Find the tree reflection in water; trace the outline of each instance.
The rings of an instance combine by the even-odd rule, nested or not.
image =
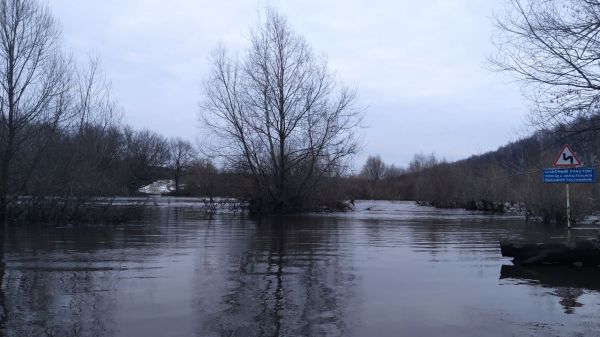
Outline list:
[[[4,252],[5,248],[5,238],[6,226],[2,226],[0,229],[0,332],[5,330],[8,316],[8,309],[6,305],[5,290],[5,270],[6,266],[5,261],[5,256]]]
[[[204,295],[196,301],[199,317],[204,317],[200,323],[198,335],[235,336],[344,336],[351,321],[350,313],[354,280],[351,270],[351,255],[347,247],[339,243],[337,219],[310,218],[312,217],[294,217],[262,219],[253,228],[252,239],[231,243],[227,261],[221,261],[224,270],[222,295],[213,302],[220,310],[216,310],[205,307],[211,305]],[[199,284],[203,287],[215,287],[202,282],[206,277],[206,264],[197,269]],[[205,317],[204,312],[214,312]],[[323,226],[323,221],[328,221],[327,226]]]
[[[79,227],[29,226],[12,226],[5,229],[2,248],[0,305],[3,309],[0,335],[17,336],[109,336],[119,334],[113,313],[117,302],[116,291],[124,266],[138,258],[125,248],[131,244],[130,238],[135,237],[135,245],[143,246],[149,240],[161,240],[158,235],[161,221],[165,221],[161,214],[155,214],[157,225],[149,224],[142,226],[126,226],[119,230],[115,230],[115,226],[83,226]],[[152,255],[145,251],[143,256]]]
[[[14,230],[10,230],[9,239],[14,249],[20,252],[17,257],[7,253],[4,258],[8,260],[8,266],[4,271],[2,289],[2,302],[8,308],[2,329],[15,336],[71,336],[94,335],[114,335],[112,318],[110,312],[115,300],[108,290],[114,282],[110,270],[98,266],[98,255],[77,253],[78,246],[65,247],[65,251],[70,251],[78,258],[70,259],[66,256],[60,256],[51,247],[53,242],[77,242],[64,237],[60,240],[47,240],[43,237],[17,237]],[[47,242],[46,247],[40,242]]]
[[[565,266],[518,266],[502,265],[500,279],[513,279],[526,282],[533,285],[555,289],[551,294],[560,298],[559,302],[563,308],[566,314],[574,314],[576,308],[584,306],[577,300],[587,291],[600,292],[600,268],[581,268]]]

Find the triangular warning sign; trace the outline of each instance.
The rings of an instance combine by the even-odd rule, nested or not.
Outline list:
[[[583,164],[575,155],[573,151],[568,144],[565,144],[557,157],[554,162],[553,166],[558,167],[568,167],[579,166]]]

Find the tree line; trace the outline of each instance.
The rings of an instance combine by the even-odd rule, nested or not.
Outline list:
[[[598,25],[600,5],[593,1],[575,2],[560,0],[511,0],[506,15],[497,17],[497,36],[493,37],[498,53],[489,59],[496,70],[510,73],[523,82],[524,91],[533,104],[532,121],[541,129],[533,136],[486,154],[451,163],[432,155],[418,154],[406,168],[385,165],[379,156],[369,158],[360,176],[349,176],[350,162],[360,147],[361,109],[356,106],[356,91],[339,83],[324,57],[317,57],[303,37],[293,30],[284,16],[270,8],[250,32],[247,49],[233,56],[223,45],[213,50],[211,70],[204,82],[200,118],[208,141],[201,145],[203,158],[189,142],[169,139],[147,130],[135,130],[122,124],[120,111],[94,57],[84,65],[70,57],[63,47],[59,25],[46,6],[35,0],[0,0],[0,217],[5,221],[29,217],[37,219],[74,218],[98,196],[132,195],[143,185],[165,177],[174,180],[174,194],[230,195],[245,198],[255,213],[283,213],[346,208],[344,201],[363,197],[422,200],[443,207],[500,208],[499,201],[515,201],[526,205],[531,215],[547,220],[562,218],[558,187],[540,185],[538,173],[556,144],[567,139],[587,157],[597,154],[589,145],[596,142],[598,107]],[[579,214],[596,198],[594,187],[578,186],[574,194],[582,196],[574,211]],[[214,158],[223,167],[219,171],[207,158]],[[595,164],[596,157],[589,157],[585,163]]]
[[[378,155],[369,157],[358,175],[349,179],[353,180],[353,189],[349,192],[352,198],[361,199],[415,200],[422,204],[445,208],[461,208],[496,212],[515,211],[524,211],[527,217],[548,223],[553,222],[561,223],[566,221],[565,190],[564,184],[544,184],[542,180],[542,172],[544,168],[551,168],[556,157],[565,143],[570,144],[585,167],[600,167],[600,117],[585,118],[548,130],[538,131],[533,135],[508,144],[490,152],[454,162],[449,162],[432,154],[416,154],[406,169],[386,165]],[[600,190],[596,184],[571,184],[572,217],[575,221],[600,210]],[[579,133],[572,133],[573,127],[588,131]],[[391,168],[391,172],[387,172],[387,167]]]

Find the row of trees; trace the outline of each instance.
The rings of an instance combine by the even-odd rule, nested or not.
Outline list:
[[[432,167],[441,162],[433,153],[429,154],[416,153],[407,167],[403,167],[385,163],[379,155],[369,156],[358,174],[347,179],[352,181],[347,189],[350,199],[369,199],[392,200],[415,200],[413,176],[418,172]]]
[[[565,191],[564,184],[543,184],[542,179],[542,169],[551,166],[563,143],[567,142],[575,148],[586,166],[597,166],[600,152],[596,149],[600,146],[600,131],[591,131],[576,135],[566,134],[558,128],[552,131],[541,131],[532,136],[500,148],[496,151],[453,163],[442,163],[421,172],[414,177],[414,187],[415,199],[429,201],[440,207],[462,207],[470,209],[480,209],[494,211],[504,211],[506,206],[513,207],[523,207],[529,217],[533,217],[546,222],[566,222]],[[600,191],[596,185],[576,185],[571,186],[571,201],[573,212],[573,221],[597,211]],[[572,125],[589,124],[589,119]]]
[[[359,175],[350,179],[352,188],[348,191],[353,198],[404,200],[416,200],[426,204],[444,208],[461,208],[503,212],[508,207],[521,211],[526,211],[527,216],[547,222],[566,222],[565,193],[564,184],[543,184],[542,179],[542,169],[551,166],[562,145],[567,142],[578,151],[578,156],[586,166],[598,166],[600,162],[600,117],[582,118],[572,122],[570,126],[561,126],[548,131],[538,131],[534,135],[501,147],[497,150],[451,163],[432,154],[417,154],[406,168],[387,173],[386,165],[379,156],[369,157]],[[571,185],[571,192],[573,221],[600,210],[600,187],[593,185]],[[572,127],[589,131],[578,133],[571,132]]]
[[[102,124],[87,122],[74,129],[64,128],[51,129],[44,125],[31,123],[30,127],[45,133],[45,143],[43,148],[39,147],[39,137],[28,137],[21,141],[12,161],[9,183],[4,191],[6,196],[5,215],[8,220],[20,219],[62,221],[85,213],[90,201],[98,197],[111,197],[117,195],[136,195],[140,187],[159,179],[171,179],[175,181],[175,193],[184,193],[180,190],[192,169],[198,177],[202,172],[212,172],[215,168],[208,162],[197,158],[196,152],[189,143],[178,139],[169,139],[148,130],[136,130],[118,123]]]

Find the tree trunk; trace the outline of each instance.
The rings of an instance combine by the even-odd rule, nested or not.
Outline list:
[[[175,177],[175,195],[178,195],[179,193],[179,189],[180,171],[180,167],[176,168]]]
[[[2,158],[0,178],[0,189],[1,193],[0,200],[0,212],[1,218],[4,224],[7,224],[9,216],[9,179],[11,164],[14,154],[14,146],[16,130],[15,101],[14,68],[14,49],[11,42],[9,43],[7,59],[8,57],[8,65],[6,74],[8,106],[7,133],[7,141],[5,150]]]

